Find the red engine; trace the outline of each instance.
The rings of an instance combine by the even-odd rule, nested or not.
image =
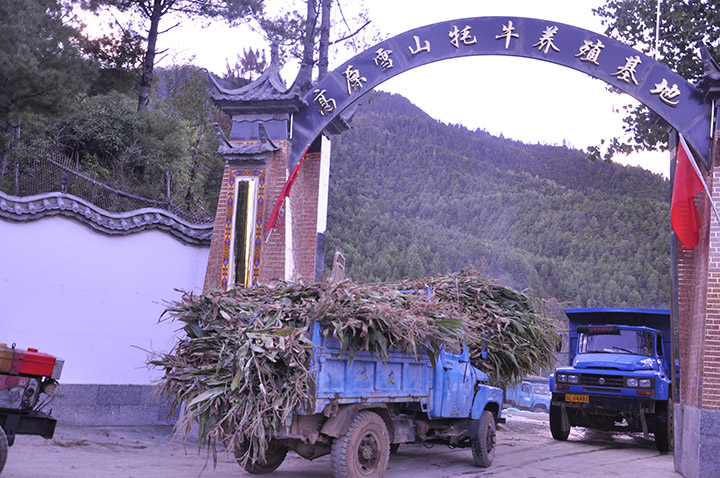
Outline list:
[[[30,348],[26,350],[14,348],[10,348],[5,344],[0,344],[0,409],[31,410],[35,408],[41,393],[46,394],[49,398],[53,395],[57,387],[57,383],[62,371],[64,361],[51,355],[40,352],[36,349]]]
[[[48,354],[40,353],[37,349],[29,348],[25,350],[0,344],[0,473],[4,467],[8,452],[8,447],[13,445],[16,435],[38,435],[48,439],[53,437],[57,420],[42,410],[54,398],[58,385],[58,381],[65,361]]]

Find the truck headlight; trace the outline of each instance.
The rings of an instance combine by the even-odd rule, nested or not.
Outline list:
[[[565,374],[556,374],[556,378],[555,376],[557,382],[566,383],[567,381],[567,375]]]
[[[638,379],[636,378],[632,378],[628,377],[627,379],[626,377],[625,383],[626,387],[630,387],[634,388],[638,387]]]
[[[652,386],[652,380],[648,378],[644,379],[640,379],[639,382],[639,387],[644,388],[651,388]]]
[[[568,378],[568,382],[572,384],[578,384],[579,382],[579,375],[571,374],[569,374],[567,378]]]

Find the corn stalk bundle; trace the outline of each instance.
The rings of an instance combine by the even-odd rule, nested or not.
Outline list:
[[[358,351],[368,351],[383,359],[391,348],[399,348],[411,354],[436,354],[442,346],[457,347],[466,340],[474,362],[480,356],[481,334],[489,334],[489,362],[477,362],[496,383],[508,382],[532,372],[552,361],[555,336],[551,322],[535,311],[531,300],[525,295],[483,279],[473,270],[450,275],[394,284],[357,284],[347,281],[336,284],[317,283],[308,285],[280,282],[266,286],[197,295],[185,293],[180,301],[170,304],[166,311],[168,317],[182,323],[185,334],[170,353],[151,355],[149,363],[166,371],[155,391],[173,402],[173,410],[184,404],[184,410],[175,428],[179,435],[185,437],[196,423],[200,447],[207,446],[215,460],[218,447],[233,450],[240,444],[245,451],[244,459],[262,459],[270,436],[285,425],[292,412],[307,402],[312,378],[312,343],[309,337],[314,321],[319,322],[323,334],[336,338],[351,357]]]
[[[543,302],[535,298],[481,277],[476,271],[463,270],[457,273],[423,280],[434,293],[435,302],[452,304],[456,311],[456,317],[470,324],[465,335],[473,364],[489,375],[491,385],[503,387],[520,380],[529,375],[539,373],[543,370],[554,368],[556,347],[559,341],[553,319],[543,313]],[[481,333],[488,336],[487,359],[481,359]],[[402,284],[410,288],[419,286],[419,282]]]

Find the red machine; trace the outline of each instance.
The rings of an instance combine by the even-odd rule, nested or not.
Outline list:
[[[39,435],[47,439],[52,438],[57,421],[42,410],[55,396],[64,361],[51,355],[40,352],[36,349],[30,348],[26,350],[15,348],[14,343],[10,348],[5,344],[0,344],[0,473],[4,467],[7,457],[9,446],[12,446],[16,435]]]

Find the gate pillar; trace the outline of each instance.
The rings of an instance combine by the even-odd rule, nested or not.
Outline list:
[[[324,268],[324,244],[329,176],[330,141],[327,135],[340,133],[348,128],[348,115],[337,116],[308,148],[287,200],[281,194],[291,174],[290,161],[293,116],[300,110],[303,101],[297,88],[286,88],[280,76],[278,64],[273,62],[258,79],[240,88],[230,90],[210,74],[211,98],[232,120],[229,139],[216,123],[215,128],[219,143],[218,152],[224,155],[225,163],[204,285],[205,290],[245,287],[267,283],[273,279],[314,281],[321,279]],[[275,204],[281,205],[275,226],[268,227]]]
[[[696,196],[696,203],[702,226],[699,244],[691,250],[685,250],[673,236],[673,254],[677,251],[677,296],[673,304],[676,311],[680,367],[679,390],[675,390],[675,469],[688,478],[716,476],[720,467],[720,224],[714,214],[706,194]],[[700,167],[715,203],[720,206],[720,131],[715,129],[712,143],[710,172]],[[677,145],[671,157],[676,158]]]

